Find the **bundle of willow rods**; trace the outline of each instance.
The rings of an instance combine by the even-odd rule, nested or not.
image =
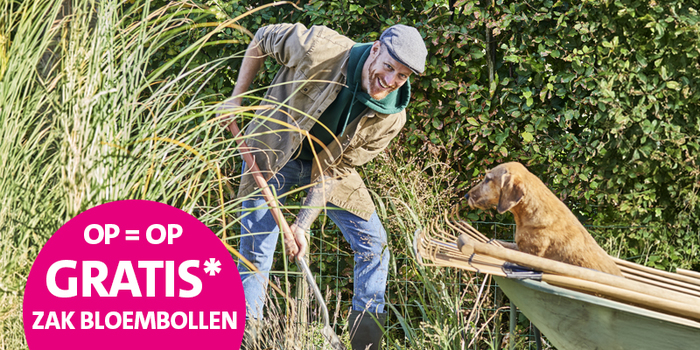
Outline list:
[[[561,287],[684,318],[700,321],[700,273],[680,269],[676,274],[613,258],[623,272],[624,278],[540,257],[505,248],[497,241],[489,239],[464,221],[451,219],[446,215],[442,223],[435,220],[429,225],[417,233],[414,243],[419,262],[427,266],[439,266],[454,267],[479,273],[485,273],[502,277],[508,277],[503,269],[504,262],[509,262],[542,272],[542,281]]]

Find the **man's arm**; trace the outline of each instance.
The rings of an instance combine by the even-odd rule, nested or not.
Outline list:
[[[359,138],[363,141],[358,144],[351,144],[342,154],[338,160],[337,168],[343,173],[342,169],[360,166],[369,162],[386,149],[392,140],[399,134],[405,123],[406,119],[405,112],[402,111],[390,119],[390,122],[385,121],[380,127],[367,128],[367,130],[373,130],[372,134],[366,134],[366,130],[357,131],[361,134]],[[336,176],[338,173],[334,173]]]
[[[242,95],[246,93],[266,59],[266,56],[260,47],[258,40],[254,38],[247,48],[240,68],[238,77],[231,97],[225,101],[221,103],[218,109],[220,113],[230,113],[236,108],[242,106]],[[291,233],[283,232],[285,245],[288,256],[292,259],[297,256],[301,258],[305,253],[307,244],[304,232],[292,227]],[[230,115],[221,122],[231,131],[236,136],[232,127],[235,122]]]
[[[253,38],[248,47],[244,56],[236,83],[232,93],[232,97],[221,103],[218,109],[220,112],[225,113],[224,111],[229,113],[234,109],[241,106],[242,102],[242,95],[247,92],[249,88],[263,64],[266,58],[266,57],[260,48],[257,40]],[[233,131],[230,127],[233,121],[229,121],[231,117],[226,117],[222,122],[233,134]]]
[[[290,228],[296,240],[299,250],[296,256],[300,259],[305,255],[307,244],[306,235],[312,224],[316,219],[324,208],[327,201],[333,189],[339,180],[329,177],[322,177],[319,182],[308,190],[308,194],[303,204],[302,208],[299,212],[295,221]]]
[[[295,223],[291,226],[291,230],[297,235],[307,231],[325,206],[333,190],[342,180],[334,176],[345,174],[352,168],[363,165],[371,160],[384,150],[395,136],[399,133],[405,122],[405,114],[402,113],[396,117],[393,123],[389,123],[383,128],[376,129],[377,133],[370,135],[363,135],[364,142],[356,147],[347,150],[340,157],[340,162],[335,166],[327,169],[325,174],[321,175],[314,186],[309,189],[307,198],[303,204],[303,208],[297,216]]]
[[[293,232],[299,230],[303,232],[309,231],[312,224],[323,209],[334,188],[340,180],[327,176],[323,176],[316,184],[308,190],[308,194],[298,215],[294,223],[291,228]]]

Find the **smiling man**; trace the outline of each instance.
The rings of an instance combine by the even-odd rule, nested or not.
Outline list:
[[[378,218],[370,195],[355,167],[365,164],[383,151],[404,125],[406,118],[405,108],[410,100],[410,75],[424,73],[427,52],[423,39],[415,28],[403,25],[392,26],[383,32],[379,40],[372,43],[358,44],[326,27],[316,26],[308,29],[301,24],[279,24],[260,28],[246,51],[232,97],[220,105],[220,112],[230,112],[241,105],[242,99],[267,56],[273,57],[281,66],[269,88],[260,110],[246,128],[246,139],[265,178],[278,194],[286,194],[294,185],[311,185],[303,209],[291,227],[293,234],[284,238],[287,256],[303,258],[307,246],[306,233],[323,208],[355,251],[354,292],[349,322],[353,349],[378,348],[382,335],[379,325],[385,321],[384,305],[389,259],[386,232]],[[244,264],[239,264],[248,308],[248,319],[261,319],[266,292],[268,275],[279,234],[279,229],[260,195],[243,201],[242,230],[239,251],[263,273],[253,275]],[[255,181],[244,168],[239,191],[240,199],[255,192]]]

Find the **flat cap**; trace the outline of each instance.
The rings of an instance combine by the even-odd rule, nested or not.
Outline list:
[[[387,47],[388,51],[392,58],[401,63],[417,74],[422,74],[425,69],[425,65],[427,54],[427,50],[423,39],[417,29],[408,25],[397,24],[385,30],[380,37],[380,42]]]

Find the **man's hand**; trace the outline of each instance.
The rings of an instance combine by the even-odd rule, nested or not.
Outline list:
[[[232,124],[233,120],[233,116],[232,111],[237,108],[241,107],[241,104],[238,98],[231,98],[222,102],[217,108],[217,117],[224,115],[219,122],[221,126],[227,128],[233,133],[234,131],[230,128]]]
[[[307,245],[306,232],[300,227],[294,223],[290,228],[294,237],[288,238],[290,237],[285,236],[285,246],[287,255],[291,262],[298,258],[299,259],[303,258],[305,254],[307,249]]]

